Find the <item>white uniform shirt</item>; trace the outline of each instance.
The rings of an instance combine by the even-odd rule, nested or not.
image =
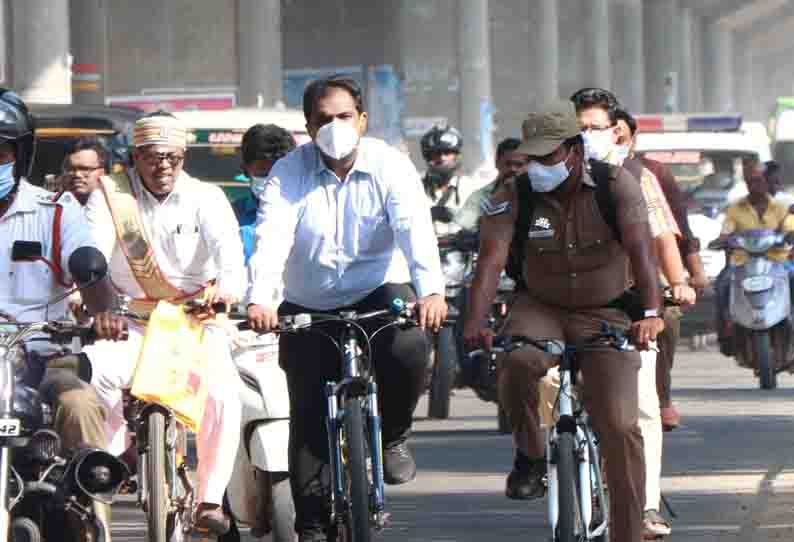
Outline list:
[[[285,301],[318,310],[327,310],[354,304],[385,283],[412,283],[419,297],[444,293],[444,283],[428,205],[417,171],[407,156],[382,141],[362,137],[354,166],[343,182],[325,165],[314,143],[300,146],[275,164],[261,196],[256,232],[256,251],[248,264],[253,268],[249,302],[272,307],[274,295],[283,276]]]
[[[68,271],[68,257],[78,248],[84,246],[95,246],[80,205],[71,194],[65,193],[55,202],[53,193],[32,185],[23,180],[20,184],[15,200],[0,220],[0,268],[3,278],[0,282],[0,309],[23,322],[61,319],[66,316],[66,300],[51,306],[46,310],[25,310],[41,304],[67,291],[55,279],[53,272],[44,262],[11,262],[12,248],[15,241],[26,241],[39,242],[42,247],[42,256],[52,261],[53,222],[56,208],[60,205],[63,209],[61,219],[61,253],[57,256],[64,273],[64,282],[71,283],[72,279]]]
[[[220,188],[209,183],[202,182],[182,172],[170,194],[161,203],[145,189],[137,173],[130,169],[131,186],[138,203],[138,208],[147,238],[151,244],[157,264],[172,285],[188,293],[196,292],[212,279],[217,279],[219,293],[240,299],[245,290],[245,275],[242,244],[239,237],[238,224],[230,204]],[[134,276],[122,248],[117,242],[116,233],[109,207],[102,190],[97,188],[91,195],[85,207],[85,213],[99,248],[108,259],[111,279],[121,292],[134,298],[144,297],[144,292]]]

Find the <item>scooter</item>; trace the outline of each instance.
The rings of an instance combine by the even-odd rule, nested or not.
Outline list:
[[[745,251],[748,255],[748,261],[743,265],[729,269],[730,290],[728,309],[728,320],[732,323],[736,360],[741,366],[753,369],[758,376],[761,389],[774,389],[777,385],[777,374],[784,371],[794,372],[794,349],[789,276],[785,264],[771,261],[768,256],[769,250],[787,245],[783,234],[771,230],[755,229],[735,234],[723,241],[716,241],[710,244],[709,248]]]
[[[242,403],[241,443],[238,449],[233,473],[226,492],[226,503],[232,519],[232,529],[218,540],[222,542],[237,542],[241,541],[238,524],[250,525],[252,537],[260,538],[270,533],[274,542],[291,542],[295,541],[294,522],[294,509],[288,473],[289,407],[286,375],[278,364],[278,339],[274,334],[258,335],[251,331],[240,332],[238,346],[231,352],[240,376],[240,395]]]

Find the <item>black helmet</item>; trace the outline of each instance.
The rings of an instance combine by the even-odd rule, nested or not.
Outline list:
[[[433,153],[446,151],[460,153],[462,149],[462,137],[459,131],[452,127],[441,127],[435,126],[423,136],[420,143],[423,158],[428,162],[430,161]]]
[[[16,165],[15,169],[17,178],[29,176],[32,168],[35,151],[34,120],[27,107],[17,94],[5,88],[0,88],[0,143],[13,143],[16,148]]]

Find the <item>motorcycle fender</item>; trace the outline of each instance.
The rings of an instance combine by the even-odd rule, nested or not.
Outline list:
[[[289,431],[290,424],[288,419],[278,419],[257,424],[252,431],[248,440],[250,457],[250,463],[260,470],[274,472],[288,472],[288,453]]]
[[[774,285],[767,304],[763,308],[757,309],[751,303],[748,294],[742,289],[740,281],[734,280],[731,285],[730,296],[730,318],[735,323],[750,330],[762,330],[770,328],[789,317],[790,305],[789,283],[787,278],[774,277]]]

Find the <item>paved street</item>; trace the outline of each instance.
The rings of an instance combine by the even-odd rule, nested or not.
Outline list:
[[[791,541],[794,537],[794,438],[792,434],[792,408],[794,404],[794,377],[787,375],[779,379],[781,390],[761,392],[751,374],[715,352],[697,353],[681,350],[674,376],[675,398],[684,418],[683,427],[666,436],[663,489],[677,515],[671,541],[724,542]],[[466,390],[453,397],[453,418],[444,422],[418,420],[414,446],[420,470],[415,483],[387,489],[388,507],[392,514],[392,526],[379,539],[385,541],[477,541],[548,540],[544,501],[525,503],[507,500],[503,495],[505,476],[512,460],[510,438],[496,433],[495,405],[482,403]],[[114,513],[114,541],[144,540],[140,513],[126,503]],[[417,413],[424,415],[427,407],[422,402]]]

